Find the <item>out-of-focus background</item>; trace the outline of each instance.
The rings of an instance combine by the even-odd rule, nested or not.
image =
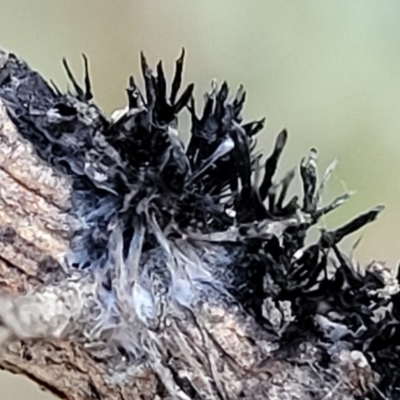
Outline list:
[[[217,0],[190,1],[186,0],[84,0],[80,1],[30,0],[0,0],[0,46],[17,53],[45,76],[66,88],[66,78],[61,66],[61,58],[66,56],[78,76],[82,73],[81,53],[88,54],[97,102],[109,113],[125,105],[125,87],[130,73],[139,78],[139,52],[143,49],[151,65],[163,58],[167,72],[172,73],[174,61],[184,46],[187,52],[185,74],[186,83],[196,82],[196,95],[199,99],[210,86],[211,79],[227,80],[234,89],[242,82],[249,94],[245,114],[248,119],[267,116],[267,127],[259,137],[259,147],[268,152],[277,133],[285,126],[291,135],[280,168],[281,174],[299,163],[310,147],[315,146],[319,151],[321,173],[335,157],[340,161],[324,198],[326,202],[346,190],[355,190],[356,194],[347,204],[319,224],[321,228],[331,228],[378,204],[386,204],[386,210],[373,225],[354,235],[343,244],[349,251],[353,243],[363,236],[354,254],[363,266],[373,259],[386,260],[389,266],[395,267],[400,257],[399,234],[400,222],[400,4],[398,0],[329,1]],[[23,379],[4,373],[0,378],[0,398],[4,400],[52,398]],[[183,120],[184,131],[188,127]]]

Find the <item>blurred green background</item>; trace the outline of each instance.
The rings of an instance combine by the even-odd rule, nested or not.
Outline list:
[[[281,174],[296,165],[313,145],[319,150],[321,173],[335,157],[339,164],[324,197],[325,203],[346,190],[355,190],[356,194],[347,204],[320,223],[319,227],[331,228],[378,204],[386,204],[386,209],[377,222],[348,239],[343,246],[348,249],[362,236],[355,253],[362,266],[373,260],[386,260],[389,266],[395,267],[399,259],[400,195],[400,2],[396,0],[337,0],[333,1],[313,0],[197,0],[0,0],[0,46],[18,54],[46,77],[52,79],[65,88],[66,82],[60,59],[66,56],[78,76],[82,73],[82,51],[89,56],[96,100],[108,113],[125,105],[125,88],[129,74],[139,77],[139,52],[143,49],[151,65],[163,58],[167,72],[172,74],[174,61],[184,46],[187,52],[185,74],[186,83],[195,82],[198,99],[209,88],[211,79],[227,80],[234,89],[242,82],[249,94],[245,114],[248,119],[267,116],[267,127],[259,137],[259,148],[268,152],[277,133],[285,126],[291,136],[280,167]],[[22,379],[0,374],[0,397],[5,400],[22,399],[29,393],[29,399],[50,398]],[[187,122],[183,121],[183,131],[187,130]]]

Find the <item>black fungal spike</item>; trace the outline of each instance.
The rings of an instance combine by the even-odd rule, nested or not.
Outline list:
[[[329,213],[341,205],[345,202],[351,197],[351,193],[346,193],[338,197],[328,205],[312,213],[313,219],[317,220],[324,215],[325,215]]]
[[[232,106],[233,104],[233,109],[235,117],[237,118],[239,117],[243,107],[246,97],[246,93],[242,85],[240,85],[238,89],[234,100]]]
[[[141,67],[144,80],[145,84],[146,94],[146,105],[151,109],[152,109],[155,103],[156,96],[155,91],[155,82],[153,78],[152,73],[147,63],[147,61],[142,51],[141,53]]]
[[[252,137],[256,135],[264,128],[265,122],[265,118],[262,118],[261,120],[248,123],[248,124],[243,125],[243,128],[246,132],[247,136]]]
[[[272,180],[276,170],[279,159],[287,140],[287,131],[283,130],[278,136],[276,141],[274,150],[270,157],[267,160],[265,164],[265,171],[263,181],[259,189],[260,196],[262,200],[265,200],[268,194],[268,190],[269,190],[272,184]]]
[[[201,116],[202,123],[204,123],[209,119],[212,114],[213,110],[214,102],[211,96],[207,96],[206,99],[205,105],[203,111],[202,118]]]
[[[185,90],[182,94],[178,101],[175,103],[174,108],[174,113],[176,114],[180,112],[185,106],[187,106],[192,96],[194,88],[194,84],[190,84]]]
[[[140,96],[140,94],[134,80],[133,76],[130,76],[129,81],[129,85],[127,89],[126,90],[128,98],[128,107],[130,110],[138,108],[139,104]]]
[[[94,98],[93,97],[91,86],[91,84],[89,70],[88,60],[85,54],[82,54],[82,55],[84,62],[84,72],[85,92],[85,100],[87,101],[89,101]]]
[[[331,232],[324,232],[322,242],[321,241],[322,246],[328,248],[333,246],[337,244],[345,237],[356,231],[365,225],[375,220],[378,215],[384,208],[383,206],[378,206],[366,213],[358,217],[346,224],[342,227],[335,230]]]
[[[295,171],[291,170],[286,175],[281,182],[281,190],[276,205],[278,209],[282,209],[283,207],[283,203],[285,200],[287,196],[287,192],[289,188],[290,184],[293,180],[295,176]]]
[[[82,89],[78,84],[75,79],[70,69],[66,59],[64,57],[62,61],[62,62],[68,77],[73,86],[79,100],[83,100],[85,97],[84,91]]]
[[[61,96],[62,94],[58,87],[57,86],[54,82],[53,80],[50,80],[51,85],[54,90],[54,91],[57,96]]]
[[[182,48],[181,54],[179,58],[176,62],[176,66],[175,73],[172,84],[171,89],[171,93],[170,100],[171,104],[175,104],[176,97],[178,93],[181,86],[183,71],[183,67],[185,54],[185,50],[183,49]]]
[[[217,96],[218,101],[222,104],[224,104],[228,97],[229,91],[228,86],[226,81],[224,81]]]
[[[162,65],[162,62],[160,61],[157,66],[157,80],[158,100],[165,104],[166,102],[166,81]]]
[[[316,165],[317,153],[316,149],[311,149],[309,155],[307,159],[303,159],[301,163],[300,169],[304,192],[303,203],[303,211],[312,214],[316,210],[315,198],[317,178]]]

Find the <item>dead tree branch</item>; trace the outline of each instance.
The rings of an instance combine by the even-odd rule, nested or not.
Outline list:
[[[287,137],[285,130],[278,137],[274,150],[261,169],[259,157],[253,153],[255,137],[264,122],[243,123],[241,113],[245,96],[242,90],[230,100],[226,83],[208,93],[201,118],[196,113],[191,84],[179,95],[182,80],[183,56],[178,60],[169,96],[161,63],[154,75],[142,56],[145,96],[130,79],[127,109],[109,119],[93,102],[86,60],[85,88],[79,87],[65,62],[75,92],[64,94],[49,85],[13,53],[0,53],[0,332],[1,338],[0,365],[8,370],[25,375],[61,398],[72,400],[101,399],[312,399],[395,398],[400,384],[399,373],[388,374],[386,366],[398,370],[394,338],[398,328],[396,313],[398,283],[380,264],[373,264],[362,274],[336,247],[342,238],[377,218],[380,206],[335,231],[323,232],[319,241],[307,248],[303,242],[307,231],[320,217],[343,203],[349,196],[345,194],[326,207],[321,206],[321,192],[331,172],[331,168],[318,184],[315,149],[300,167],[304,193],[301,199],[285,200],[292,173],[278,183],[273,176]],[[192,117],[192,136],[186,148],[177,137],[177,114],[187,106]],[[389,351],[393,360],[384,361]]]

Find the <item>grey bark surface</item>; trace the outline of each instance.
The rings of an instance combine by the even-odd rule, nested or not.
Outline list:
[[[294,318],[289,301],[275,302],[264,298],[263,314],[270,322],[268,330],[227,291],[230,282],[224,273],[224,260],[230,257],[221,243],[241,241],[242,235],[237,228],[210,235],[192,232],[177,239],[166,239],[165,232],[157,231],[158,225],[149,219],[154,235],[159,239],[160,247],[147,254],[138,267],[145,227],[138,226],[127,257],[123,255],[121,228],[116,223],[109,239],[109,247],[113,252],[107,261],[118,302],[118,321],[103,318],[111,306],[99,295],[103,283],[96,274],[84,269],[73,270],[67,264],[73,234],[82,222],[73,211],[71,178],[48,164],[37,153],[33,144],[21,134],[9,117],[6,105],[0,102],[0,329],[1,338],[0,363],[2,368],[28,377],[60,398],[69,400],[108,399],[254,399],[354,399],[367,393],[380,379],[362,352],[346,347],[332,346],[329,368],[320,367],[318,342],[304,338],[294,351],[282,352],[280,339]],[[284,228],[304,222],[304,214],[280,222],[266,222],[253,227],[245,235],[272,234],[281,239]],[[320,317],[320,325],[331,331],[339,328]],[[132,353],[126,355],[119,344],[131,344]],[[163,268],[165,262],[175,266],[172,272]],[[371,269],[386,273],[378,264]],[[388,285],[398,290],[389,276]]]

